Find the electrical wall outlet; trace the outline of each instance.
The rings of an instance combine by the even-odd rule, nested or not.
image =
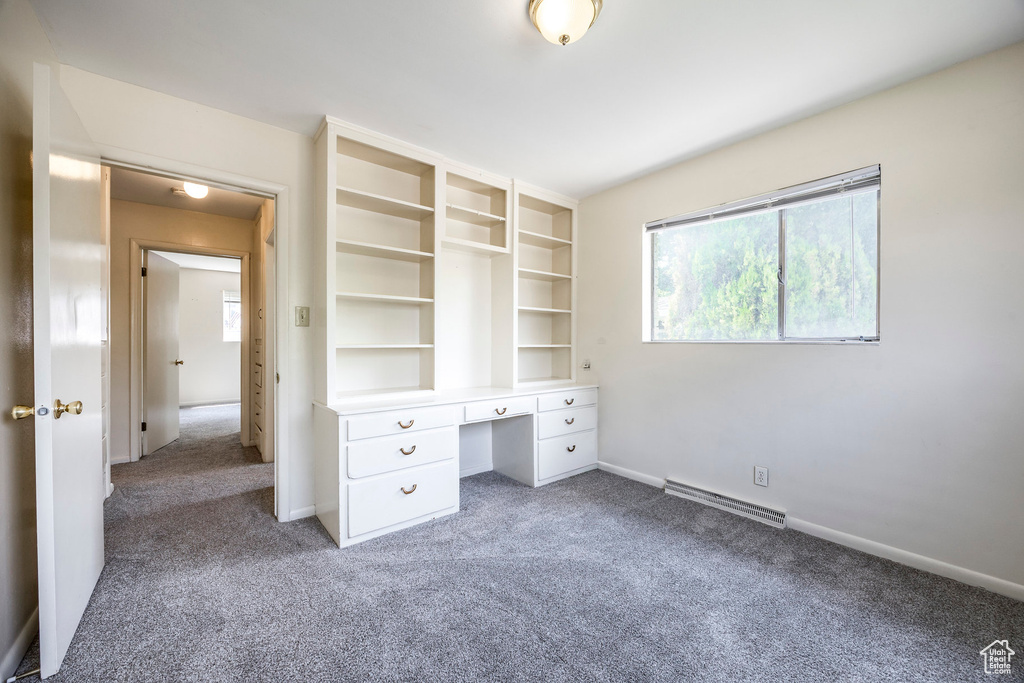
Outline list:
[[[755,466],[754,471],[754,484],[761,486],[768,487],[769,483],[769,472],[768,468]]]
[[[301,327],[309,327],[310,321],[309,323],[310,309],[306,306],[295,306],[295,325]]]

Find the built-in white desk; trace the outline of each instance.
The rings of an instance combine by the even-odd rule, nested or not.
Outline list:
[[[342,547],[459,511],[459,477],[494,470],[534,488],[597,467],[597,385],[564,384],[529,389],[477,388],[390,399],[373,399],[356,403],[331,405],[314,404],[315,472],[316,515],[335,541]]]

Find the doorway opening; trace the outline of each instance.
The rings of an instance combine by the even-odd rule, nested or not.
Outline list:
[[[108,400],[104,402],[108,463],[132,463],[177,443],[179,449],[207,437],[255,450],[259,462],[275,462],[276,400],[272,379],[277,377],[274,339],[276,198],[265,193],[110,163],[104,167],[103,177],[109,194],[106,216],[109,344],[106,349]]]

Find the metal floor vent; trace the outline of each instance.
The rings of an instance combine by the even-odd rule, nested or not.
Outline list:
[[[672,480],[666,480],[665,489],[666,493],[699,502],[752,519],[756,520],[777,528],[785,528],[786,512],[775,510]]]

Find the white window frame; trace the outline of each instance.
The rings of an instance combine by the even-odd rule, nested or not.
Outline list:
[[[881,165],[875,165],[701,210],[648,222],[642,228],[642,339],[643,343],[666,344],[849,344],[876,345],[880,343],[881,297]],[[766,340],[653,340],[654,304],[654,278],[652,237],[655,232],[685,225],[698,225],[729,217],[737,217],[767,210],[777,210],[779,218],[779,338]],[[785,255],[785,212],[781,210],[845,193],[877,191],[876,242],[876,299],[875,334],[871,337],[793,337],[785,335]]]
[[[240,321],[239,339],[225,339],[228,330],[224,325],[225,322],[224,317],[225,312],[224,309],[229,303],[238,303],[241,311],[242,300],[240,291],[226,290],[222,290],[221,324],[222,326],[222,343],[239,343],[244,335]]]

